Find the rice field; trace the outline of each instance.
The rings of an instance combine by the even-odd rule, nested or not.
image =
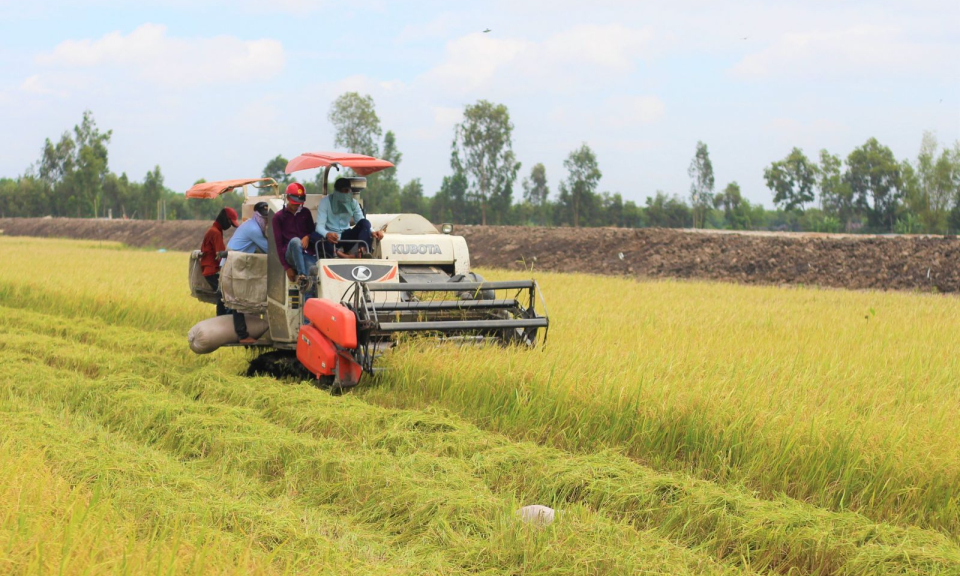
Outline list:
[[[390,353],[387,374],[337,398],[307,383],[243,377],[250,354],[233,349],[195,357],[186,346],[186,331],[213,309],[188,297],[185,253],[140,251],[106,243],[0,237],[0,573],[34,574],[960,574],[960,385],[953,335],[960,329],[960,300],[945,296],[635,280],[532,272],[541,283],[551,315],[549,342],[543,350],[451,347],[417,341]],[[535,502],[558,509],[557,521],[542,530],[516,521],[516,509]],[[481,271],[490,280],[504,273]]]

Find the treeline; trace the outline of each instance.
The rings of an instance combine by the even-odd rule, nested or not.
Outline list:
[[[80,124],[62,135],[56,143],[46,139],[39,160],[27,169],[25,174],[15,179],[0,178],[0,217],[81,217],[145,219],[154,220],[213,219],[223,206],[240,207],[243,198],[236,194],[226,194],[217,200],[190,199],[165,187],[163,175],[159,166],[148,172],[141,181],[133,181],[124,173],[117,175],[108,169],[108,146],[113,130],[100,131],[91,112],[85,111]]]
[[[372,97],[348,91],[333,103],[327,117],[335,128],[334,148],[384,158],[397,167],[368,176],[368,188],[363,197],[369,213],[420,213],[439,223],[563,226],[662,227],[841,232],[960,233],[960,144],[942,148],[933,134],[925,133],[916,159],[898,161],[890,149],[872,138],[843,158],[822,149],[814,161],[798,148],[763,170],[776,209],[770,210],[744,199],[737,181],[717,190],[708,145],[698,141],[688,169],[691,185],[684,195],[657,192],[640,204],[624,199],[620,192],[598,191],[602,172],[595,152],[585,142],[563,161],[565,173],[552,191],[543,163],[534,164],[524,176],[512,150],[513,125],[506,106],[482,100],[465,107],[463,120],[455,126],[450,155],[450,174],[444,177],[439,190],[428,196],[419,177],[402,184],[398,177],[403,158],[393,131],[383,131]],[[186,199],[183,194],[165,188],[159,166],[146,174],[140,183],[109,171],[107,147],[113,131],[100,132],[90,112],[85,112],[81,123],[54,143],[46,140],[39,160],[17,179],[0,179],[0,217],[55,216],[155,219],[212,219],[224,204],[238,208],[243,198],[238,194],[225,194],[218,201]],[[280,155],[268,161],[261,175],[276,179],[283,186],[295,179],[283,172],[288,160]],[[319,193],[320,181],[303,181],[309,193]]]

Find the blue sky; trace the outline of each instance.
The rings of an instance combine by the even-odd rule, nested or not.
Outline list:
[[[696,1],[665,3],[596,1],[381,2],[349,3],[320,0],[148,1],[31,2],[0,0],[0,176],[20,175],[38,157],[45,138],[55,138],[78,122],[84,109],[92,110],[100,127],[112,129],[110,168],[138,180],[155,165],[160,165],[169,187],[182,192],[194,181],[257,176],[270,157],[333,148],[333,131],[326,118],[332,100],[349,89],[373,95],[384,129],[393,129],[404,156],[397,173],[402,182],[419,176],[431,195],[449,171],[449,145],[464,106],[483,98],[508,105],[514,125],[514,148],[526,174],[535,163],[544,162],[553,192],[565,174],[561,161],[585,141],[595,150],[603,175],[599,188],[641,202],[658,190],[686,195],[690,184],[686,171],[698,139],[709,144],[719,189],[736,180],[749,200],[772,204],[761,175],[764,167],[798,145],[813,157],[822,147],[843,156],[874,135],[900,158],[915,158],[924,130],[934,131],[944,145],[960,140],[960,1],[899,2],[718,2]]]

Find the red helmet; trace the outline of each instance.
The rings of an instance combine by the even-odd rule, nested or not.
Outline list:
[[[304,204],[306,195],[304,186],[300,183],[294,182],[287,186],[285,193],[289,202],[293,204]]]

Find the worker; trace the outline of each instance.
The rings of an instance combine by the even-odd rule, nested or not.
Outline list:
[[[219,212],[214,222],[205,234],[201,246],[201,255],[200,262],[202,274],[212,290],[217,292],[217,301],[216,306],[217,316],[232,314],[235,328],[240,342],[245,344],[254,343],[255,339],[250,338],[243,315],[227,309],[223,301],[219,288],[221,260],[227,256],[227,250],[223,238],[223,232],[231,227],[238,227],[237,214],[234,209],[226,207]]]
[[[316,230],[308,239],[311,243],[323,240],[324,257],[361,258],[369,255],[373,239],[382,239],[383,231],[371,231],[371,224],[364,216],[359,204],[353,196],[349,178],[338,178],[334,185],[334,192],[322,198],[319,203]],[[351,255],[350,250],[358,246],[356,256]],[[351,218],[354,223],[354,227],[350,227]]]
[[[210,228],[206,232],[202,241],[200,262],[202,274],[208,283],[214,291],[218,290],[219,284],[220,260],[226,256],[226,248],[223,238],[223,232],[231,227],[238,227],[236,210],[229,207],[221,209]],[[221,299],[217,305],[217,316],[227,314]]]
[[[237,228],[227,244],[227,250],[245,253],[257,253],[266,254],[268,247],[266,232],[266,218],[269,208],[267,202],[261,202],[255,203],[253,216]],[[250,344],[257,341],[249,336],[246,323],[243,313],[235,311],[231,311],[233,318],[235,330],[242,344]],[[222,266],[225,261],[220,261]]]
[[[286,199],[286,207],[274,215],[272,223],[276,247],[280,261],[288,278],[292,282],[305,279],[310,267],[316,264],[317,258],[308,237],[316,229],[310,210],[303,207],[306,200],[305,188],[302,184],[295,182],[287,186],[285,193]]]
[[[254,205],[253,217],[240,225],[227,244],[228,250],[249,253],[266,253],[268,248],[266,233],[267,223],[266,218],[269,209],[267,202],[260,201]]]

